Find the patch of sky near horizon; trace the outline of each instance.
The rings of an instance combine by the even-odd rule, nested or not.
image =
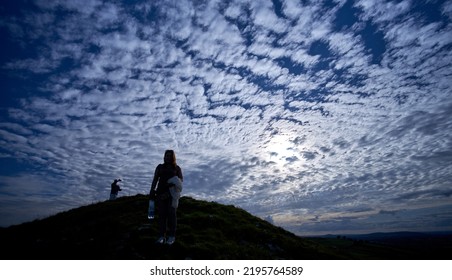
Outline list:
[[[452,188],[451,83],[451,26],[452,4],[448,1],[160,1],[156,2],[50,1],[38,0],[1,4],[0,32],[5,40],[1,53],[2,97],[0,128],[0,201],[0,227],[21,222],[108,198],[110,183],[116,177],[123,177],[124,196],[148,192],[155,167],[161,162],[165,148],[175,149],[184,174],[184,195],[233,204],[298,234],[410,229],[415,230],[415,216],[424,208],[433,218],[431,224],[419,223],[418,229],[452,229],[450,216]]]

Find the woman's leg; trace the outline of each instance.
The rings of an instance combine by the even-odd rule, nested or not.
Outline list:
[[[165,237],[166,230],[167,226],[168,214],[169,216],[168,201],[170,200],[157,200],[158,217],[159,227],[159,237]]]
[[[169,236],[171,237],[175,237],[177,224],[177,208],[172,207],[170,201],[168,209],[168,218],[169,232]]]

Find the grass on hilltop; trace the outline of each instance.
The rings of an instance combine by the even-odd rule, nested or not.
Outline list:
[[[391,259],[422,258],[409,251],[367,242],[358,242],[346,239],[302,238],[233,206],[197,200],[182,196],[178,210],[178,222],[176,243],[172,246],[156,244],[158,226],[156,221],[148,221],[147,216],[148,198],[144,194],[127,197],[122,197],[114,201],[101,202],[74,209],[40,220],[0,229],[0,239],[2,243],[1,259],[57,259],[80,260],[115,259],[210,259],[214,260],[225,259],[306,259],[314,260],[321,259]]]

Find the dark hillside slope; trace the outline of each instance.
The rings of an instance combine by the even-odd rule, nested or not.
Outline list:
[[[385,246],[351,242],[346,243],[316,238],[302,238],[256,217],[241,209],[212,202],[201,201],[186,197],[181,198],[178,213],[178,227],[176,243],[171,246],[154,244],[157,237],[157,221],[149,222],[147,218],[148,196],[137,195],[129,197],[122,197],[114,201],[105,201],[64,212],[48,218],[5,228],[0,228],[0,259],[7,260],[41,259],[48,260],[60,259],[75,260],[121,259],[271,259],[394,259],[418,258],[409,251],[405,251]]]
[[[102,202],[67,211],[45,219],[7,228],[0,231],[2,247],[1,259],[262,259],[333,258],[330,254],[317,249],[318,245],[294,235],[233,206],[227,206],[212,202],[199,201],[184,196],[181,200],[178,212],[178,229],[176,243],[171,246],[154,244],[157,237],[157,221],[150,222],[146,219],[148,199],[144,194],[131,197],[123,197],[113,201]]]

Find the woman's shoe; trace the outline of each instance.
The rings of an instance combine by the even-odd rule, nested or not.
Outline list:
[[[174,244],[175,240],[175,237],[171,237],[173,236],[169,237],[168,238],[166,242],[166,244],[170,245]]]

